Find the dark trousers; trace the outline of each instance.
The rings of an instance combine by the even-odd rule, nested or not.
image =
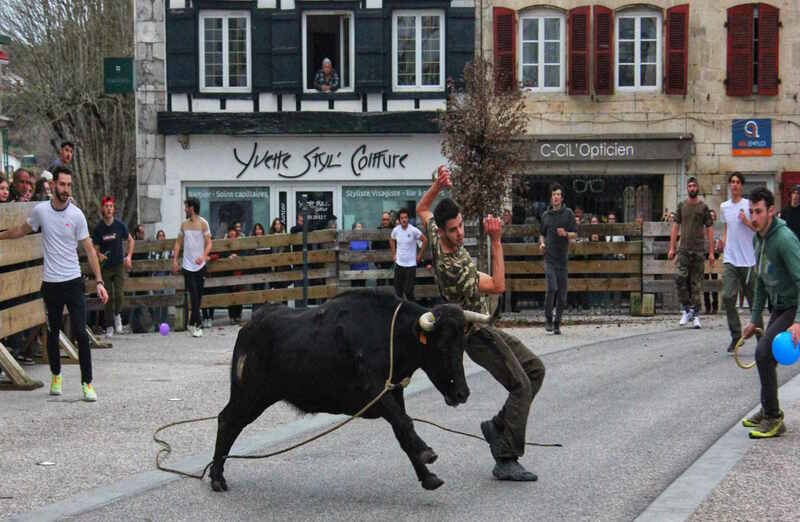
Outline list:
[[[63,313],[64,306],[66,306],[69,314],[72,328],[72,333],[78,341],[78,352],[81,374],[81,381],[85,383],[92,383],[92,373],[91,352],[89,346],[89,339],[86,329],[87,308],[85,294],[85,285],[83,279],[79,277],[68,281],[55,283],[43,282],[41,290],[46,309],[48,334],[47,343],[47,351],[51,371],[55,376],[61,373],[61,365],[59,345],[59,337],[62,325]]]
[[[482,327],[470,332],[467,337],[466,352],[473,361],[487,370],[509,393],[507,400],[501,409],[492,419],[503,439],[500,456],[504,458],[515,458],[524,454],[526,429],[530,407],[543,382],[545,371],[542,361],[535,355],[518,339],[500,330],[490,327]]]
[[[772,353],[772,343],[775,336],[790,327],[794,322],[796,306],[788,309],[773,311],[770,316],[766,331],[757,344],[755,356],[761,387],[761,405],[767,417],[776,418],[780,416],[780,411],[778,397],[778,391],[777,362]]]
[[[204,286],[204,277],[206,273],[206,265],[201,269],[194,272],[183,269],[183,272],[186,290],[188,291],[191,302],[191,312],[189,320],[189,325],[202,326],[202,321],[200,313],[200,309]]]
[[[556,322],[560,322],[562,314],[567,302],[568,273],[566,269],[557,269],[545,267],[546,285],[545,312],[546,321],[549,323]]]
[[[414,301],[414,290],[416,274],[416,267],[403,267],[396,264],[394,271],[394,286],[396,295],[400,298],[410,301]]]

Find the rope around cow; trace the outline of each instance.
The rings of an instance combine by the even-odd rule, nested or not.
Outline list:
[[[339,429],[362,415],[388,392],[398,388],[404,388],[410,383],[410,378],[406,377],[398,383],[393,383],[393,360],[394,330],[397,316],[403,303],[400,302],[393,315],[390,329],[389,374],[382,391],[373,399],[355,414],[334,426],[316,435],[288,447],[269,453],[257,455],[226,455],[222,457],[223,461],[230,459],[264,459],[283,454],[310,443],[327,435]],[[213,463],[213,460],[206,465],[201,474],[193,474],[172,468],[167,468],[161,464],[161,457],[170,454],[172,449],[169,443],[156,436],[162,431],[178,425],[202,422],[216,419],[217,416],[206,417],[176,421],[160,427],[153,433],[153,440],[161,446],[156,455],[156,465],[157,469],[187,477],[202,480]],[[486,441],[483,437],[445,427],[428,420],[412,417],[413,421],[430,425],[447,432]],[[561,443],[547,443],[525,442],[526,446],[553,447],[562,447]]]

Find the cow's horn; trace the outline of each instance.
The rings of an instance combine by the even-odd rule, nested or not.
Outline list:
[[[419,321],[419,325],[424,331],[429,332],[433,330],[435,326],[435,318],[432,312],[426,312],[420,316]]]
[[[490,320],[490,316],[488,315],[466,310],[464,310],[463,313],[465,321],[469,323],[475,323],[488,324]]]

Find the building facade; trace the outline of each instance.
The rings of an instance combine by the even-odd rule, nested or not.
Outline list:
[[[8,143],[8,126],[11,120],[3,114],[2,106],[0,104],[0,162],[2,170],[7,178],[13,171],[9,156]],[[6,90],[6,70],[9,60],[7,49],[10,40],[6,35],[0,34],[0,90]]]
[[[447,80],[459,81],[464,65],[474,57],[476,9],[473,0],[136,0],[137,164],[140,220],[152,231],[161,227],[170,235],[176,233],[183,216],[183,202],[187,196],[198,197],[216,238],[235,221],[242,221],[247,234],[256,222],[267,228],[276,216],[291,228],[303,204],[308,205],[312,228],[325,226],[334,215],[340,228],[350,228],[357,220],[369,228],[377,227],[382,211],[411,206],[429,185],[432,171],[443,162],[437,111],[445,108]],[[326,90],[332,76],[323,74],[323,59],[327,58],[338,77],[338,88]]]
[[[800,84],[800,32],[792,30],[800,21],[797,3],[786,0],[764,3],[713,0],[691,2],[656,0],[641,2],[607,0],[585,3],[558,0],[495,0],[482,13],[480,42],[485,55],[493,56],[495,67],[523,89],[530,123],[522,146],[527,160],[514,203],[522,211],[530,208],[530,201],[546,200],[548,182],[558,180],[565,188],[566,203],[603,216],[612,210],[629,222],[638,217],[660,220],[664,207],[673,210],[685,194],[686,176],[697,176],[706,201],[716,208],[727,198],[727,176],[734,171],[746,173],[748,189],[762,184],[787,196],[789,187],[800,180],[800,105],[797,98]]]

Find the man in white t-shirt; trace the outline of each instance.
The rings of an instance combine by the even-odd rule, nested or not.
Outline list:
[[[93,402],[98,399],[92,384],[92,372],[91,355],[86,325],[86,309],[85,286],[81,273],[77,250],[78,242],[82,244],[97,284],[97,294],[104,305],[108,300],[97,256],[93,246],[84,214],[71,200],[72,172],[68,167],[58,166],[53,170],[55,189],[53,198],[36,205],[25,223],[0,233],[0,240],[19,238],[41,228],[43,251],[43,270],[41,291],[46,308],[48,329],[47,350],[52,375],[50,395],[62,395],[61,365],[59,347],[59,342],[64,306],[68,308],[73,334],[77,337],[83,396],[84,401]]]
[[[179,269],[178,261],[181,248],[183,252],[181,268],[184,276],[185,287],[189,294],[191,306],[191,312],[187,329],[193,337],[202,337],[201,303],[204,289],[204,280],[208,261],[212,246],[210,229],[206,220],[199,215],[200,209],[200,201],[194,197],[189,197],[185,202],[185,213],[186,219],[181,225],[180,230],[173,247],[173,273],[177,273]]]
[[[421,259],[426,243],[426,238],[419,229],[409,223],[409,211],[403,207],[398,214],[400,224],[391,231],[390,244],[395,264],[394,277],[394,285],[397,296],[410,301],[414,301],[414,289],[417,264]],[[421,240],[421,249],[417,244],[417,240]]]
[[[725,225],[717,250],[723,250],[723,285],[722,298],[727,317],[731,339],[727,352],[733,352],[736,343],[742,334],[742,330],[737,308],[738,296],[740,290],[751,304],[753,297],[753,278],[749,276],[750,268],[755,265],[753,242],[755,230],[750,218],[750,201],[742,196],[745,177],[739,172],[734,172],[729,177],[728,182],[730,199],[722,203],[720,209],[720,221]]]

